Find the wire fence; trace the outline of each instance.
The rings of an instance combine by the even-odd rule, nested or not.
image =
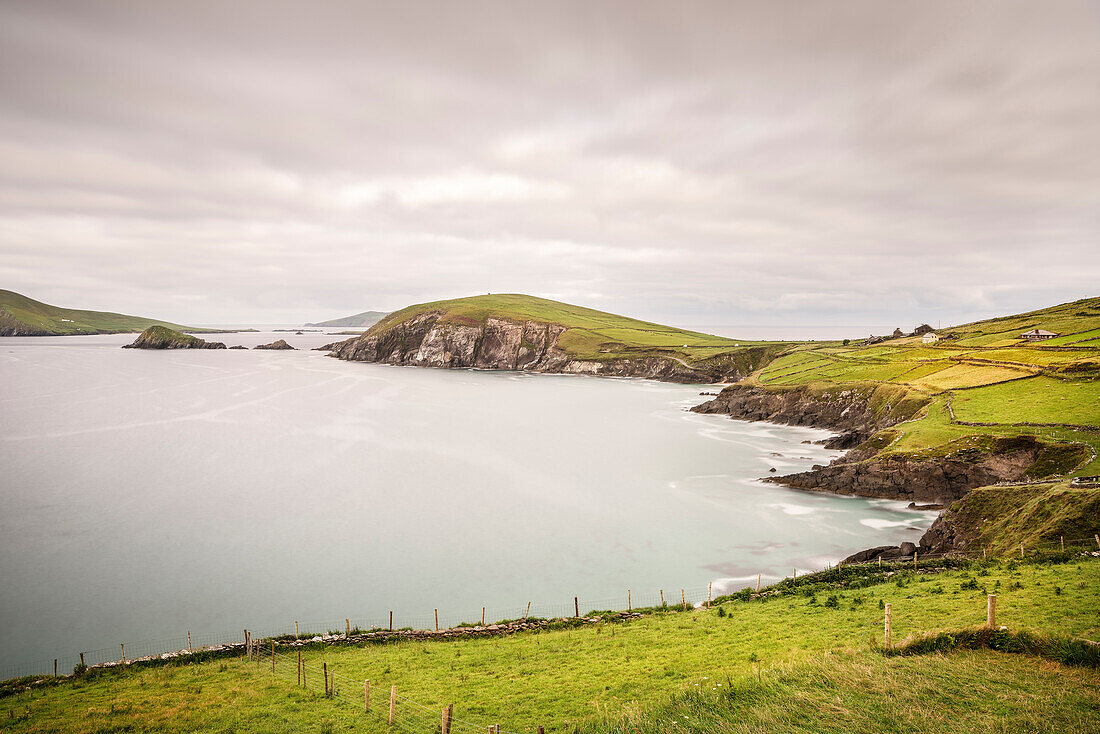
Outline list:
[[[821,571],[779,578],[762,574],[736,591],[725,587],[716,590],[714,585],[642,592],[630,590],[617,596],[598,599],[575,597],[571,603],[528,604],[518,607],[495,608],[490,616],[488,607],[472,612],[413,617],[363,617],[324,622],[296,622],[280,628],[217,634],[191,634],[120,645],[118,650],[107,648],[23,666],[8,666],[7,677],[38,675],[65,674],[67,665],[107,666],[208,657],[215,654],[246,655],[258,665],[270,665],[273,676],[388,721],[404,731],[481,732],[517,733],[463,720],[405,697],[394,689],[371,689],[368,710],[364,680],[354,680],[327,665],[301,658],[301,646],[311,642],[347,643],[412,634],[456,634],[464,628],[472,634],[485,633],[499,622],[510,622],[507,632],[524,628],[522,622],[549,619],[598,621],[600,613],[644,610],[675,611],[705,607],[737,597],[776,595],[795,592],[799,584],[827,584],[845,579],[845,569],[878,567],[888,576],[907,571],[934,570],[951,561],[994,559],[985,549],[922,554],[918,551],[912,555],[886,560],[881,556],[864,562],[831,566]],[[1018,556],[1001,554],[995,560],[1015,557],[1030,560],[1086,553],[1100,557],[1100,533],[1091,537],[1067,538],[1023,545]],[[893,631],[895,641],[910,633],[927,632],[942,627],[942,621],[910,609],[898,611]],[[883,636],[882,619],[870,614],[866,623],[866,636],[872,641]]]

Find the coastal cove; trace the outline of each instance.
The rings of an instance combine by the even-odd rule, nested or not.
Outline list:
[[[1,602],[0,661],[11,664],[192,631],[280,628],[296,620],[383,620],[394,609],[400,625],[430,625],[433,608],[449,624],[486,605],[495,619],[527,603],[570,605],[574,596],[592,600],[715,584],[716,594],[753,582],[821,568],[865,547],[917,540],[936,514],[906,510],[905,503],[800,491],[761,483],[759,477],[800,472],[841,455],[811,443],[831,435],[827,431],[740,421],[688,412],[710,388],[631,379],[400,367],[341,361],[312,350],[333,336],[265,331],[217,337],[230,345],[256,346],[284,338],[299,351],[191,350],[152,352],[119,349],[135,335],[6,338],[0,347],[0,494],[6,507],[0,526],[8,540],[0,565],[7,586]]]

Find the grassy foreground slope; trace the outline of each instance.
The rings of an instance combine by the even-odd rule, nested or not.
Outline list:
[[[184,330],[196,332],[206,332],[211,330],[198,329],[158,320],[109,312],[71,309],[54,306],[40,302],[9,290],[0,289],[0,335],[66,335],[140,332],[153,325],[161,325],[177,331]]]
[[[379,335],[419,315],[431,312],[443,312],[438,323],[474,326],[484,324],[487,319],[494,318],[562,325],[568,328],[558,341],[559,346],[578,359],[603,360],[654,355],[676,358],[688,364],[704,362],[732,352],[740,347],[775,345],[779,342],[751,342],[694,332],[546,299],[520,294],[493,294],[417,304],[389,314],[366,333]]]
[[[870,567],[778,585],[785,594],[754,599],[727,598],[713,608],[681,612],[657,610],[641,619],[497,638],[304,648],[309,689],[297,687],[295,650],[283,651],[273,674],[267,658],[251,663],[239,658],[145,669],[112,670],[0,697],[0,726],[19,731],[389,731],[384,718],[390,685],[423,708],[399,701],[397,730],[430,732],[438,726],[441,707],[453,702],[457,732],[480,730],[495,722],[510,732],[533,732],[540,723],[550,732],[863,732],[1096,731],[1100,724],[1100,671],[1023,655],[978,651],[890,658],[881,654],[883,602],[892,603],[894,641],[915,633],[979,626],[985,620],[986,593],[998,593],[998,622],[1014,630],[1031,630],[1097,639],[1100,628],[1095,602],[1100,596],[1100,560],[1079,557],[1060,563],[977,562],[939,573],[896,567],[891,576]],[[339,675],[340,696],[330,700],[321,694],[322,664]],[[362,680],[372,680],[373,714],[362,711]]]

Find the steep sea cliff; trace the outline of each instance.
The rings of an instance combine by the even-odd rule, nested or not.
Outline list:
[[[482,323],[463,324],[440,320],[444,314],[438,311],[430,311],[412,317],[378,333],[373,332],[331,345],[331,355],[340,359],[416,366],[516,370],[551,373],[636,377],[683,383],[705,383],[713,381],[716,375],[710,370],[696,368],[673,356],[641,355],[635,358],[580,359],[571,354],[558,343],[569,327],[558,324],[490,317]],[[730,380],[742,377],[737,367],[727,367],[723,371]]]

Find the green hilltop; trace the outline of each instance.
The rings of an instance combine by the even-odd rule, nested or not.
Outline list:
[[[491,317],[516,321],[532,321],[565,326],[568,330],[557,340],[557,346],[578,359],[603,360],[628,359],[656,356],[674,359],[688,366],[704,368],[751,347],[774,347],[783,343],[740,340],[696,332],[524,294],[491,294],[416,304],[391,313],[368,330],[367,335],[382,335],[402,323],[428,312],[442,312],[438,323],[475,326],[482,325]]]
[[[209,332],[213,330],[194,328],[159,320],[108,312],[64,308],[43,303],[9,290],[0,289],[0,336],[49,336],[140,332],[153,325],[161,325],[177,331]]]

